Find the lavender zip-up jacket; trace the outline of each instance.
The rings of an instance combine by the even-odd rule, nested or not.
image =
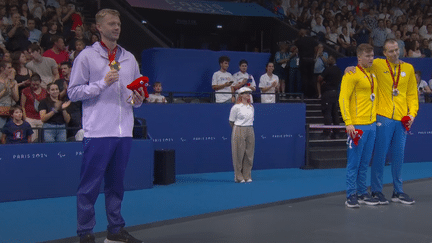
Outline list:
[[[132,137],[133,121],[133,106],[125,101],[133,93],[126,86],[140,76],[139,68],[136,60],[134,56],[119,45],[117,53],[118,58],[116,58],[121,67],[119,71],[119,81],[115,82],[109,86],[105,85],[104,77],[110,70],[107,52],[98,41],[90,47],[85,48],[77,57],[74,62],[71,73],[69,86],[67,90],[68,96],[71,101],[82,101],[83,116],[82,121],[85,138],[116,137]],[[142,105],[140,104],[134,107]]]

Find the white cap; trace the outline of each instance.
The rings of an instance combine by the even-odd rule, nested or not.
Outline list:
[[[245,93],[246,92],[250,92],[251,94],[252,90],[250,88],[246,87],[244,87],[240,88],[237,92],[239,94]]]

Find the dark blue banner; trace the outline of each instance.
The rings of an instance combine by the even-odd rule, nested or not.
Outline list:
[[[417,117],[415,119],[410,131],[408,133],[406,146],[405,153],[405,162],[421,162],[432,161],[432,154],[429,149],[432,139],[432,104],[428,103],[429,104],[419,104],[419,109]]]
[[[255,3],[242,3],[228,2],[210,1],[188,0],[127,0],[128,3],[133,7],[147,8],[154,9],[172,11],[186,12],[206,14],[231,15],[240,16],[248,16],[271,17],[278,17],[272,13],[268,10]]]

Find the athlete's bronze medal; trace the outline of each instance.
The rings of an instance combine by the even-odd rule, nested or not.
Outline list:
[[[118,62],[114,60],[109,64],[111,70],[115,70],[119,71],[121,67],[119,62]]]

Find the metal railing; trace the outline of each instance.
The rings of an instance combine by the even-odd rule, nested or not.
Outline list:
[[[224,94],[237,95],[237,93],[227,92],[180,92],[164,91],[160,94],[166,98],[167,103],[216,103],[216,95],[220,94]],[[253,99],[254,103],[261,103],[261,95],[275,95],[276,103],[304,103],[304,93],[268,93],[252,92]]]

